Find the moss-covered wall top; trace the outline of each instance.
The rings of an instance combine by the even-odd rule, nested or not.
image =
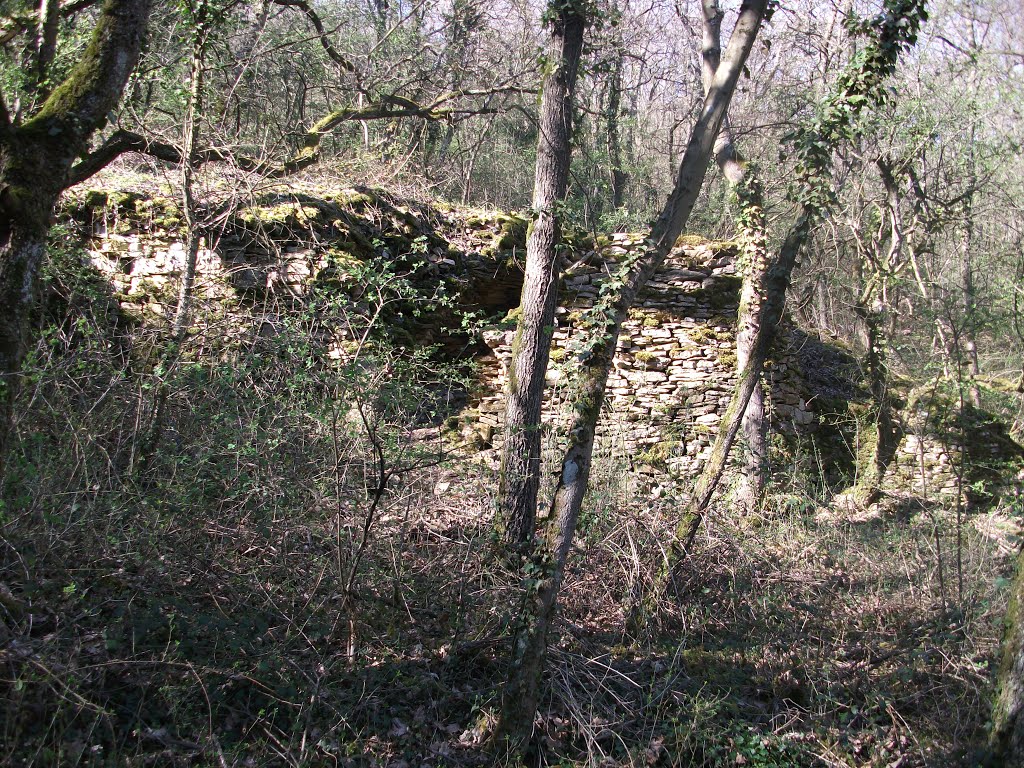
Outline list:
[[[416,289],[408,303],[429,297],[428,303],[388,305],[387,327],[399,343],[447,345],[449,353],[477,357],[479,388],[463,417],[463,434],[481,449],[499,445],[505,365],[508,360],[522,281],[527,219],[521,215],[414,203],[372,190],[352,189],[332,194],[269,193],[244,206],[206,212],[209,222],[199,254],[197,289],[213,316],[231,316],[273,330],[277,314],[316,288],[359,293],[368,269],[386,272]],[[643,471],[691,476],[702,467],[733,387],[736,360],[734,331],[740,282],[735,269],[736,245],[685,236],[656,275],[622,328],[602,422],[602,440]],[[867,432],[861,422],[869,410],[855,361],[842,350],[790,327],[780,336],[766,372],[771,388],[769,417],[775,431],[794,444],[809,441],[821,475],[829,481],[855,473],[858,442]],[[181,214],[173,200],[155,195],[93,190],[67,200],[64,212],[86,228],[93,263],[111,280],[123,310],[139,319],[170,316],[185,258]],[[906,436],[890,474],[893,484],[924,483],[932,495],[952,495],[958,484],[955,468],[965,433],[974,463],[984,467],[1020,452],[1020,446],[978,414],[969,430],[950,430],[940,396],[919,393],[909,398],[903,419]],[[582,312],[593,303],[602,282],[621,258],[642,241],[637,235],[618,234],[606,237],[571,237],[553,339],[546,420],[550,434],[558,436],[572,338]],[[994,479],[984,474],[966,479],[976,488],[994,487]]]

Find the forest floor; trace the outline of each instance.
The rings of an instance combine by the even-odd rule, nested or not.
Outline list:
[[[483,766],[500,762],[488,745],[523,596],[521,573],[495,555],[491,533],[496,482],[494,450],[466,451],[442,406],[463,406],[472,384],[446,364],[388,338],[340,364],[323,347],[336,336],[328,320],[359,318],[364,306],[329,286],[323,303],[236,297],[230,306],[197,307],[196,329],[183,344],[171,343],[159,318],[148,325],[125,314],[106,277],[95,272],[71,224],[52,245],[40,339],[28,361],[0,504],[0,764],[22,766],[377,766],[384,768]],[[958,515],[955,507],[892,493],[868,511],[828,503],[825,459],[790,454],[773,469],[773,488],[762,515],[737,519],[725,492],[703,526],[674,586],[633,636],[625,632],[627,608],[650,596],[687,487],[636,473],[629,457],[608,448],[599,456],[564,585],[529,766],[603,766],[968,768],[985,736],[1021,500]]]
[[[494,473],[485,463],[454,459],[396,485],[374,527],[349,610],[342,611],[338,572],[348,562],[350,533],[328,509],[314,508],[266,517],[250,506],[213,513],[164,507],[141,489],[105,489],[122,503],[111,509],[99,495],[70,501],[61,520],[30,508],[3,520],[0,580],[5,594],[0,652],[4,698],[0,762],[11,765],[318,765],[447,766],[492,764],[484,743],[493,722],[518,596],[515,577],[494,558],[488,534]],[[623,605],[649,585],[674,521],[672,501],[639,497],[630,474],[604,464],[570,563],[532,759],[541,765],[810,766],[966,766],[984,736],[1011,548],[991,532],[999,518],[965,521],[959,536],[949,514],[900,504],[857,519],[788,497],[761,520],[742,522],[715,513],[699,538],[677,590],[641,638],[624,636]]]

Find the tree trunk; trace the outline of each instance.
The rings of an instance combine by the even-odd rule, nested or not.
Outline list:
[[[857,489],[857,499],[861,504],[870,505],[878,499],[884,475],[898,448],[899,432],[889,392],[889,378],[885,355],[885,341],[880,307],[875,306],[881,301],[877,294],[877,282],[882,278],[871,274],[854,304],[854,313],[863,321],[866,338],[865,366],[867,370],[869,386],[875,410],[871,441],[860,461]]]
[[[508,741],[511,751],[518,751],[529,737],[537,707],[549,631],[590,472],[595,432],[620,327],[635,297],[671,251],[686,222],[699,193],[721,124],[737,81],[763,19],[766,7],[766,0],[744,0],[727,53],[706,96],[702,113],[693,129],[673,191],[651,234],[648,247],[623,263],[613,281],[621,283],[621,289],[604,305],[599,302],[588,315],[591,349],[582,356],[577,385],[579,389],[572,402],[573,421],[545,536],[533,555],[538,576],[513,646],[513,653],[496,738]]]
[[[617,210],[622,207],[624,200],[625,188],[628,177],[622,166],[622,153],[619,118],[622,90],[622,71],[624,56],[623,50],[619,46],[616,50],[608,87],[608,102],[606,112],[607,144],[609,159],[612,202],[613,209]]]
[[[58,29],[60,18],[59,0],[40,0],[35,46],[35,58],[33,70],[30,74],[32,81],[30,85],[36,98],[45,98],[49,90],[47,79],[51,65],[56,55]]]
[[[737,150],[726,114],[715,145],[715,158],[721,172],[735,192],[739,211],[737,222],[743,246],[741,270],[743,280],[738,314],[736,339],[737,373],[744,371],[750,362],[760,329],[765,288],[764,283],[768,266],[766,225],[764,218],[763,195],[758,178],[754,178]],[[767,462],[767,423],[765,419],[765,395],[761,374],[763,364],[758,364],[755,383],[742,417],[742,430],[744,454],[737,496],[740,505],[747,513],[755,511],[761,502],[766,482]],[[709,87],[720,62],[722,13],[717,0],[703,0],[702,74],[705,90]]]
[[[767,462],[767,423],[765,419],[765,393],[762,374],[765,360],[781,316],[796,254],[804,245],[803,239],[791,244],[793,262],[780,262],[775,267],[785,272],[776,276],[774,284],[769,285],[768,270],[767,235],[762,193],[758,180],[745,176],[736,188],[740,211],[738,221],[743,250],[743,278],[737,322],[736,347],[738,373],[750,370],[752,378],[750,395],[738,416],[741,420],[744,453],[737,500],[746,513],[754,512],[760,506],[766,482]],[[710,461],[704,470],[716,476],[714,486],[719,482],[730,450],[731,443],[722,445],[720,462]],[[719,434],[727,434],[729,430],[724,418]],[[768,345],[761,342],[764,336],[769,339]],[[719,449],[717,436],[715,450]]]
[[[0,307],[4,307],[0,314],[0,480],[2,480],[8,439],[13,426],[13,406],[18,387],[18,373],[26,351],[30,316],[35,304],[35,279],[44,258],[49,220],[32,221],[27,217],[12,213],[0,198]],[[7,178],[0,160],[0,181]]]
[[[721,421],[711,453],[678,524],[671,549],[654,594],[661,595],[673,581],[690,548],[724,471],[731,448],[744,422],[751,398],[760,385],[763,366],[782,318],[786,295],[798,255],[809,238],[815,214],[805,210],[787,236],[774,263],[765,271],[761,282],[757,284],[760,312],[750,317],[758,321],[752,325],[748,360],[741,369],[729,403]]]
[[[1024,766],[1024,622],[1020,612],[1024,604],[1024,550],[1018,556],[1017,568],[1004,625],[1004,634],[1002,644],[1002,658],[997,681],[998,686],[992,714],[992,729],[989,742],[989,765],[993,768],[1000,766]]]
[[[194,291],[200,237],[197,205],[195,193],[196,150],[199,142],[200,120],[203,111],[204,57],[207,32],[205,15],[193,19],[195,25],[191,63],[188,102],[183,132],[181,175],[183,209],[187,235],[184,266],[172,331],[172,338],[179,343],[184,337],[188,328]]]
[[[38,274],[45,254],[45,245],[55,203],[67,184],[68,172],[76,158],[85,153],[90,136],[105,123],[109,112],[115,108],[140,52],[150,8],[150,0],[106,0],[88,46],[65,80],[52,92],[35,115],[21,125],[13,125],[5,105],[0,99],[0,478],[3,474],[3,458],[11,428],[12,411],[22,361],[29,344],[29,319],[36,301]]]
[[[963,239],[962,290],[964,319],[962,336],[969,374],[969,393],[972,405],[976,408],[981,408],[981,396],[978,381],[980,370],[976,339],[976,323],[977,317],[976,294],[973,275],[973,242],[974,222],[973,215],[975,191],[977,187],[977,171],[974,150],[976,135],[976,126],[972,124],[969,154],[969,164],[968,176],[969,192],[964,203],[965,227]]]
[[[962,268],[963,296],[964,306],[964,325],[963,336],[969,374],[969,394],[972,405],[976,408],[981,408],[981,396],[978,381],[980,374],[980,368],[974,327],[976,319],[976,292],[974,287],[972,257],[971,251],[973,247],[972,236],[973,222],[969,219],[965,236],[964,257]]]
[[[900,430],[889,390],[889,373],[886,360],[887,337],[885,319],[888,312],[888,280],[899,268],[904,250],[905,238],[900,211],[900,196],[893,165],[888,159],[880,158],[874,161],[886,192],[886,209],[888,213],[888,227],[881,226],[866,244],[859,239],[860,257],[857,269],[858,291],[852,308],[862,323],[865,336],[865,365],[874,408],[874,422],[870,439],[862,442],[863,448],[858,451],[858,481],[855,496],[860,503],[870,505],[877,500],[886,471],[898,448]],[[914,250],[911,246],[908,251],[913,255]]]
[[[543,89],[533,205],[534,218],[528,236],[526,266],[520,307],[521,315],[513,342],[508,371],[507,394],[500,476],[498,530],[507,549],[525,548],[533,539],[541,463],[541,417],[544,383],[548,363],[557,299],[558,263],[557,247],[561,238],[558,205],[565,197],[570,164],[572,105],[587,19],[570,4],[564,4],[552,26],[550,50],[551,61],[556,62],[546,81]]]

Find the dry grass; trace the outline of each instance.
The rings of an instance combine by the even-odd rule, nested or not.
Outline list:
[[[0,521],[0,763],[15,765],[285,765],[474,766],[494,763],[482,744],[493,718],[521,598],[517,576],[491,554],[493,459],[468,456],[425,435],[442,390],[425,370],[382,355],[343,376],[299,343],[308,329],[296,327],[268,341],[257,333],[211,325],[160,366],[139,352],[161,344],[137,328],[117,329],[99,297],[88,303],[62,306],[31,363]],[[672,492],[653,499],[620,455],[603,453],[566,582],[532,761],[540,765],[817,766],[968,766],[985,727],[1009,560],[996,542],[965,524],[957,574],[955,515],[901,504],[858,520],[788,497],[760,520],[731,520],[725,506],[709,519],[676,585],[637,638],[624,634],[624,606],[649,592],[675,521]],[[152,421],[161,390],[167,392],[158,431]]]

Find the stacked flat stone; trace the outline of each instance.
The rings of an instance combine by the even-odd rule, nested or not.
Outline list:
[[[653,474],[667,471],[687,477],[699,472],[706,460],[735,382],[735,327],[740,289],[735,267],[736,247],[708,242],[684,243],[672,252],[654,276],[621,329],[617,351],[607,384],[605,408],[599,428],[599,441],[612,442],[633,459],[635,468]],[[565,276],[553,334],[544,422],[557,431],[565,428],[564,405],[571,385],[572,349],[581,316],[594,304],[601,286],[633,248],[643,247],[642,236],[616,233],[602,248],[588,253]],[[812,429],[816,421],[796,375],[797,367],[788,355],[771,365],[772,417],[782,429]],[[480,423],[498,428],[496,442],[500,444],[500,421],[503,408],[503,394],[514,329],[485,331],[484,338],[500,365],[484,359],[485,392],[478,405]]]

